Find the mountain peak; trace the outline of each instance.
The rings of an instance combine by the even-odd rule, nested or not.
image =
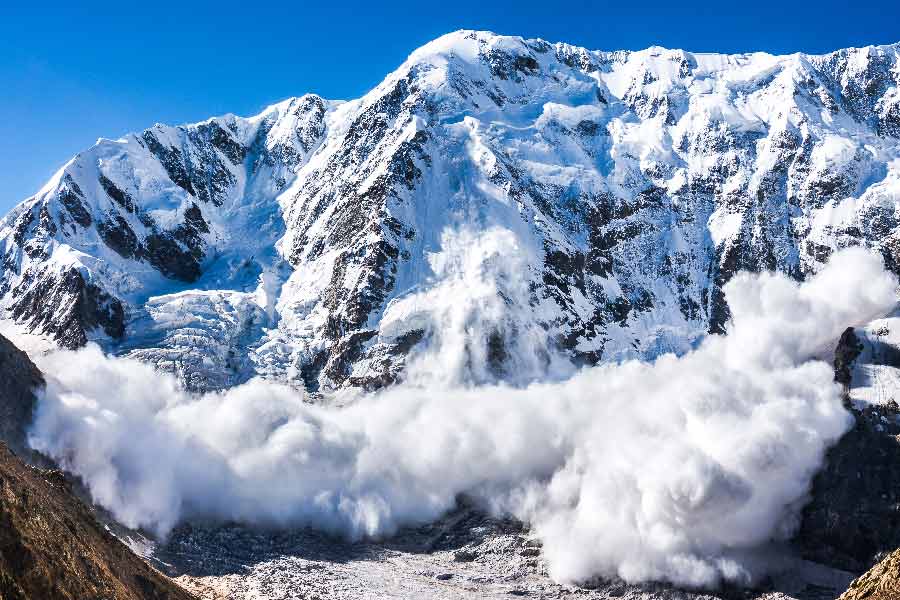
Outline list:
[[[425,44],[365,97],[341,103],[310,94],[281,100],[248,119],[229,115],[179,127],[161,126],[81,152],[36,196],[0,222],[0,300],[9,317],[70,347],[97,339],[113,352],[134,356],[175,371],[191,385],[221,388],[259,375],[323,390],[347,385],[382,386],[402,376],[407,354],[430,339],[442,318],[465,322],[471,306],[502,298],[511,316],[485,326],[487,337],[461,353],[482,358],[464,377],[505,379],[546,369],[558,353],[579,364],[684,350],[706,331],[720,331],[729,317],[722,288],[737,270],[777,269],[798,278],[815,271],[836,248],[869,244],[897,264],[891,240],[900,232],[889,198],[895,184],[900,116],[898,53],[880,50],[864,61],[843,51],[819,58],[700,54],[654,47],[636,52],[608,52],[462,29]],[[521,350],[538,329],[553,349],[542,353]],[[461,269],[485,285],[455,288]],[[455,314],[437,300],[443,293],[458,299]]]
[[[414,62],[424,58],[439,55],[452,55],[472,58],[476,57],[481,47],[485,45],[506,43],[511,44],[523,44],[523,38],[515,36],[504,36],[488,31],[461,29],[440,36],[420,47],[411,53],[409,59]]]

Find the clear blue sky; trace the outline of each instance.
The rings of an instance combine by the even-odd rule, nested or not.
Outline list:
[[[161,122],[180,124],[227,112],[247,115],[286,97],[313,91],[329,98],[355,98],[370,89],[420,45],[450,30],[472,28],[573,43],[595,49],[639,49],[654,45],[698,51],[826,52],[840,47],[900,42],[900,0],[868,2],[761,0],[745,2],[634,1],[596,2],[565,0],[499,2],[460,0],[444,2],[421,0],[388,3],[320,0],[316,3],[259,1],[253,2],[169,0],[150,2],[30,1],[6,3],[0,15],[0,214],[32,193],[65,161],[100,137],[115,137]]]

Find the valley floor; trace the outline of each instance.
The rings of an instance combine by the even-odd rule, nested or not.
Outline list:
[[[762,591],[732,590],[712,595],[676,590],[660,585],[629,585],[621,581],[598,581],[587,587],[562,586],[553,582],[545,571],[540,545],[515,521],[491,518],[469,507],[454,512],[436,524],[404,531],[390,540],[349,543],[307,530],[266,534],[235,525],[221,527],[181,526],[166,543],[153,551],[155,565],[171,574],[178,583],[205,600],[284,600],[397,598],[473,599],[478,598],[618,598],[636,600],[751,600],[834,600],[849,584],[855,575],[806,561],[792,563],[788,573],[768,582]]]

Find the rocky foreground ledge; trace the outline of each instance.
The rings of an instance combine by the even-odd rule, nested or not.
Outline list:
[[[64,472],[28,465],[25,460],[45,466],[50,463],[25,447],[25,432],[35,406],[34,388],[44,383],[43,375],[24,353],[0,335],[0,600],[191,600],[193,596],[140,558],[98,521],[90,507],[78,498]]]

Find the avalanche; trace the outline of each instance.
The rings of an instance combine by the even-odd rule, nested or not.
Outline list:
[[[848,324],[862,324],[886,313],[896,304],[897,279],[883,269],[880,258],[858,248],[838,252],[821,272],[800,285],[781,274],[739,274],[724,287],[733,316],[725,336],[712,335],[680,358],[668,353],[651,363],[633,361],[584,369],[570,378],[518,387],[449,381],[446,373],[469,374],[463,355],[478,361],[492,350],[485,334],[508,319],[508,305],[489,292],[466,301],[453,292],[462,281],[480,291],[490,288],[503,261],[503,233],[494,231],[486,239],[462,237],[446,243],[447,288],[419,299],[441,322],[441,338],[411,366],[414,381],[361,397],[341,408],[306,403],[291,389],[257,379],[224,392],[193,395],[182,390],[175,379],[132,359],[106,357],[96,346],[43,356],[39,362],[48,379],[29,442],[83,479],[95,500],[128,526],[153,528],[164,535],[179,519],[210,518],[280,526],[309,525],[355,538],[391,534],[399,527],[437,520],[464,493],[501,514],[510,513],[529,523],[542,542],[552,577],[562,582],[580,582],[598,575],[706,587],[725,581],[746,584],[779,565],[760,561],[768,544],[787,540],[795,530],[810,482],[827,448],[851,425],[830,365],[812,358],[830,346]],[[527,366],[537,346],[523,341],[511,362]]]

